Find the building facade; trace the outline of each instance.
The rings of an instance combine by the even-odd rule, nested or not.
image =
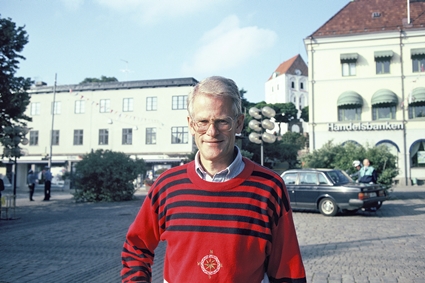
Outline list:
[[[300,118],[302,108],[308,106],[308,67],[302,58],[299,54],[282,63],[276,69],[265,84],[265,102],[270,104],[279,103],[293,103],[299,111],[298,118]],[[301,132],[306,130],[307,123],[298,123],[291,125],[294,129],[288,129],[295,132]],[[299,125],[301,125],[303,129],[298,129]]]
[[[133,158],[143,158],[154,175],[158,172],[179,164],[193,151],[195,145],[188,129],[186,103],[188,95],[197,81],[192,78],[178,78],[174,79],[120,82],[92,83],[88,84],[52,86],[41,85],[33,87],[29,92],[31,96],[31,102],[25,114],[32,118],[32,122],[28,123],[29,132],[26,136],[29,140],[29,144],[22,147],[25,154],[17,160],[17,186],[26,186],[26,174],[30,168],[40,173],[45,166],[51,162],[52,171],[69,170],[74,162],[78,162],[84,154],[101,149],[126,153]],[[12,164],[10,160],[2,160],[6,164]]]
[[[353,142],[363,145],[374,146],[384,144],[397,156],[399,171],[396,181],[408,185],[418,179],[425,179],[425,27],[425,1],[415,1],[397,0],[353,0],[304,41],[308,55],[310,88],[309,97],[310,149],[317,149],[330,140],[336,143]]]

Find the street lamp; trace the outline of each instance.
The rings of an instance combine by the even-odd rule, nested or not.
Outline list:
[[[27,145],[29,142],[25,136],[28,134],[29,130],[27,127],[15,126],[8,126],[4,128],[4,137],[3,141],[4,149],[3,154],[5,157],[9,157],[9,159],[14,157],[13,184],[13,195],[14,207],[16,204],[16,193],[17,171],[17,159],[23,155],[22,150],[19,145]]]
[[[263,115],[268,118],[273,118],[276,114],[275,110],[268,106],[264,106],[261,110],[255,107],[250,108],[248,112],[250,116],[255,118],[248,123],[248,127],[255,131],[249,134],[249,140],[254,143],[261,145],[261,164],[263,167],[264,159],[263,141],[269,143],[274,143],[276,139],[276,136],[265,131],[266,130],[272,130],[276,127],[274,123],[268,119],[263,119]]]

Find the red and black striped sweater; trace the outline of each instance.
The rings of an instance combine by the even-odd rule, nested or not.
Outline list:
[[[154,250],[160,241],[168,241],[164,265],[164,281],[171,283],[193,282],[226,283],[260,283],[266,271],[271,282],[306,282],[304,269],[297,239],[287,192],[282,180],[277,174],[249,160],[244,157],[245,168],[236,178],[222,183],[215,183],[202,180],[195,171],[194,162],[170,169],[161,175],[153,185],[138,214],[128,231],[122,253],[123,268],[121,274],[123,282],[151,282],[151,267],[154,257]]]

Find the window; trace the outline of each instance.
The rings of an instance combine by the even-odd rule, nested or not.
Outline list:
[[[156,128],[146,128],[146,144],[156,144]]]
[[[348,105],[346,106],[339,106],[338,109],[338,121],[360,121],[361,119],[361,113],[362,107],[360,106]]]
[[[30,114],[32,116],[40,115],[40,103],[38,102],[34,102],[36,103],[31,103]]]
[[[301,173],[300,174],[300,184],[317,184],[317,174],[315,173],[311,173],[303,172]]]
[[[415,141],[410,148],[411,167],[425,167],[425,139]]]
[[[295,82],[293,81],[291,81],[291,88],[294,89],[295,87]]]
[[[108,145],[109,130],[107,129],[99,129],[99,145]]]
[[[300,89],[303,90],[304,88],[304,82],[300,82]]]
[[[74,137],[73,144],[76,145],[83,145],[83,130],[74,130]]]
[[[124,98],[123,101],[123,112],[132,112],[133,110],[133,98]]]
[[[126,128],[122,130],[122,144],[125,145],[131,145],[132,143],[132,129],[130,128]]]
[[[182,110],[186,109],[186,105],[187,97],[186,95],[181,95],[183,96],[173,96],[172,99],[172,109],[175,110]]]
[[[425,101],[420,101],[422,102],[418,102],[410,103],[408,107],[409,115],[409,119],[411,119],[425,117]]]
[[[75,110],[74,110],[76,114],[80,114],[85,113],[85,101],[81,100],[77,100],[76,102],[75,100]]]
[[[389,74],[390,72],[390,60],[391,58],[386,57],[384,58],[380,58],[379,61],[376,57],[376,74]]]
[[[33,145],[34,146],[38,145],[39,133],[38,131],[30,131],[30,138],[29,145]]]
[[[342,63],[342,76],[355,76],[356,74],[356,63],[354,62],[344,62],[346,63]]]
[[[146,110],[149,111],[156,111],[157,109],[157,97],[147,97],[146,104]]]
[[[386,103],[388,104],[381,104],[373,105],[372,108],[372,120],[386,120],[395,119],[396,107],[396,105]]]
[[[103,99],[101,100],[100,101],[100,113],[103,113],[110,112],[110,100],[108,99]]]
[[[413,72],[425,72],[425,56],[414,56],[416,57],[412,57],[412,68]]]
[[[325,176],[322,175],[324,174],[318,174],[319,180],[319,184],[326,184],[327,186],[328,182],[326,178],[325,177]]]
[[[59,134],[60,134],[59,130],[53,130],[52,133],[52,145],[59,145]]]
[[[296,184],[297,176],[299,174],[295,173],[288,173],[283,176],[283,179],[286,185],[292,185]]]
[[[172,127],[172,138],[171,143],[174,144],[187,144],[189,135],[188,132],[188,127]]]
[[[61,102],[59,101],[57,101],[53,103],[52,106],[52,113],[55,115],[60,114],[61,110]]]

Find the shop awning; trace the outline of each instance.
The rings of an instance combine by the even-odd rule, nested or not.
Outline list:
[[[425,56],[425,48],[418,48],[414,49],[411,49],[411,57],[418,56]]]
[[[356,62],[358,58],[358,53],[346,53],[344,54],[340,54],[340,58],[341,62]]]
[[[356,92],[352,91],[346,91],[339,96],[337,102],[337,106],[355,105],[362,106],[363,104],[363,100],[361,96]]]
[[[398,99],[395,93],[390,90],[386,89],[381,89],[374,93],[373,97],[372,95],[371,103],[372,105],[383,104],[396,104],[398,103]]]
[[[389,58],[393,57],[394,52],[390,50],[386,51],[375,51],[374,54],[375,59],[382,59]]]
[[[425,87],[416,87],[412,92],[411,97],[412,95],[411,103],[420,102],[425,102]]]

